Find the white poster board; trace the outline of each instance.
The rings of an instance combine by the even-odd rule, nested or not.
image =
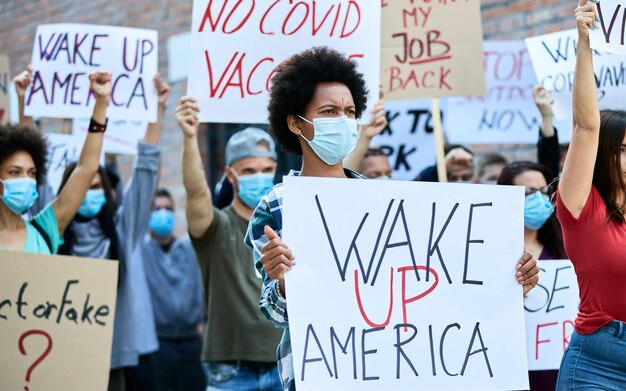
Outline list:
[[[64,171],[67,164],[77,162],[80,156],[85,139],[84,135],[75,134],[45,133],[48,143],[48,170],[46,176],[48,183],[53,190],[57,192],[61,183]],[[100,164],[104,166],[104,152],[101,153]]]
[[[572,90],[576,57],[577,33],[575,29],[558,32],[529,38],[525,40],[534,69],[539,83],[552,93],[555,100],[554,105],[555,118],[560,121],[572,121]],[[626,89],[626,57],[593,51],[594,70],[597,84],[600,109],[626,109],[626,103],[624,96]]]
[[[626,26],[626,1],[622,0],[599,0],[596,4],[599,19],[598,28],[590,31],[590,43],[592,48],[601,51],[623,55],[626,55],[626,45],[625,47],[626,36],[625,32]]]
[[[289,56],[314,46],[330,46],[358,61],[358,71],[363,73],[370,93],[368,106],[372,107],[378,96],[379,87],[381,10],[379,1],[359,0],[340,0],[329,2],[306,0],[296,2],[278,1],[226,1],[194,0],[193,5],[190,67],[186,94],[197,98],[200,109],[200,122],[266,123],[268,94],[274,69]]]
[[[137,144],[145,135],[148,125],[145,121],[116,119],[109,119],[106,131],[104,135],[103,151],[107,153],[131,155],[136,155],[137,151]],[[84,139],[88,131],[90,120],[84,118],[73,120],[72,129],[72,133],[80,136]]]
[[[526,336],[529,370],[554,370],[559,369],[562,356],[570,340],[578,310],[579,300],[579,293],[577,280],[573,266],[569,260],[547,260],[539,261],[540,273],[538,285],[527,296],[524,301],[526,325]]]
[[[447,103],[446,129],[449,143],[457,144],[536,144],[538,140],[541,116],[533,100],[533,88],[537,83],[533,68],[524,41],[517,40],[513,41],[484,41],[484,69],[487,86],[487,96],[471,96],[446,99]],[[571,120],[555,124],[558,130],[560,142],[570,140],[571,128]]]
[[[515,279],[515,266],[523,250],[523,189],[518,187],[299,177],[284,177],[283,239],[295,255],[296,265],[286,276],[290,333],[297,390],[387,390],[416,389],[439,390],[483,390],[528,389],[522,289]]]
[[[107,115],[112,118],[141,120],[156,123],[157,115],[157,94],[153,84],[153,79],[158,70],[158,38],[156,30],[149,30],[111,26],[76,24],[47,24],[38,26],[34,41],[31,61],[34,71],[31,86],[26,92],[25,103],[25,114],[29,116],[65,118],[90,118],[96,95],[90,92],[88,74],[100,70],[112,73],[112,90]]]
[[[422,169],[434,164],[436,159],[431,107],[430,100],[420,100],[392,101],[385,101],[385,109],[388,121],[388,126],[383,132],[372,140],[371,145],[382,149],[388,156],[390,165],[392,169],[392,178],[398,180],[414,180]]]

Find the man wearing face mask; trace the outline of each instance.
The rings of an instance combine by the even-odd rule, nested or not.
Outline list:
[[[183,151],[183,180],[187,197],[186,212],[189,232],[200,266],[207,295],[207,321],[202,356],[210,390],[277,390],[281,389],[276,363],[276,348],[280,340],[281,331],[268,324],[258,308],[259,293],[262,284],[260,276],[252,266],[252,256],[243,241],[248,224],[254,209],[265,194],[272,188],[276,167],[276,155],[274,141],[264,130],[249,127],[236,133],[228,140],[225,151],[226,164],[225,173],[234,190],[235,195],[230,205],[222,209],[212,207],[212,197],[207,184],[197,140],[198,120],[197,113],[199,109],[194,98],[182,97],[177,110],[177,120],[184,134]]]
[[[149,356],[148,360],[140,362],[139,369],[141,373],[154,374],[154,390],[159,391],[203,391],[206,387],[206,381],[200,360],[202,344],[201,333],[203,329],[205,315],[202,282],[195,253],[188,237],[178,239],[174,234],[176,220],[174,210],[174,202],[170,192],[165,189],[159,189],[155,196],[149,222],[149,233],[140,244],[134,254],[134,258],[144,263],[154,315],[157,335],[159,343],[159,350]]]

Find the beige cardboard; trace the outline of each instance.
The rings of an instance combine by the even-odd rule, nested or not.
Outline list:
[[[4,124],[9,122],[10,118],[10,98],[9,94],[12,87],[12,81],[10,77],[10,72],[9,61],[8,57],[4,55],[0,55],[0,124]]]
[[[482,28],[479,0],[384,0],[382,10],[381,61],[381,80],[386,100],[402,100],[451,96],[484,95],[486,91],[483,67],[482,40]],[[402,44],[411,41],[412,45]],[[409,45],[413,50],[406,50]]]
[[[117,281],[118,262],[61,256],[47,256],[0,250],[0,374],[0,390],[19,390],[42,391],[53,390],[74,391],[106,391],[108,383]],[[49,319],[36,317],[48,304],[52,304]],[[49,347],[48,338],[39,331],[47,333],[52,341],[52,346],[47,356],[37,364],[38,359]],[[57,322],[66,287],[70,281],[78,281],[69,285],[61,319]],[[89,296],[88,307],[93,306],[88,320],[83,320],[86,297]],[[20,337],[30,330],[38,330],[22,339],[25,356],[20,351]],[[76,311],[77,324],[68,318],[72,316],[72,309]],[[30,381],[25,381],[30,368]],[[97,324],[96,319],[104,324]],[[20,301],[27,304],[18,305]]]

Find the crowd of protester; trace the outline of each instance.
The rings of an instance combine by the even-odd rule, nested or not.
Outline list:
[[[282,240],[282,185],[277,183],[277,144],[285,151],[302,156],[302,166],[287,173],[291,176],[393,180],[392,168],[384,151],[370,144],[388,126],[382,99],[367,113],[365,83],[354,62],[333,49],[318,47],[294,55],[279,65],[273,77],[268,108],[269,132],[251,126],[232,135],[225,146],[225,173],[215,193],[209,188],[198,142],[199,112],[196,97],[181,97],[175,115],[183,135],[182,180],[186,195],[185,210],[188,235],[175,236],[175,202],[169,190],[158,187],[161,120],[171,87],[157,75],[153,78],[159,105],[158,122],[149,124],[144,139],[140,143],[130,179],[124,187],[114,166],[99,166],[107,120],[106,112],[111,92],[111,75],[101,71],[88,76],[96,98],[89,129],[78,161],[67,166],[59,189],[50,189],[46,180],[47,145],[45,136],[23,112],[24,95],[33,73],[29,68],[13,79],[19,102],[19,124],[0,126],[0,249],[120,261],[108,390],[295,390],[284,275],[296,266],[295,255]],[[626,112],[598,110],[588,30],[597,23],[592,3],[577,8],[578,52],[573,91],[574,126],[569,150],[561,146],[553,122],[551,93],[538,86],[532,93],[542,119],[538,135],[536,161],[510,161],[500,154],[477,155],[467,146],[449,145],[444,149],[447,182],[524,186],[526,195],[524,209],[524,254],[520,254],[518,280],[526,293],[538,283],[537,260],[571,259],[577,272],[581,295],[579,318],[559,371],[530,372],[531,390],[626,389],[626,295],[621,290],[626,261],[626,227],[624,209],[626,201]],[[436,165],[424,169],[415,180],[438,182]],[[371,117],[370,124],[357,126],[357,119],[366,114]]]

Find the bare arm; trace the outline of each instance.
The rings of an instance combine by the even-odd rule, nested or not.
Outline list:
[[[589,37],[589,30],[596,22],[596,12],[594,3],[585,4],[585,0],[580,0],[576,13],[578,33],[577,55],[573,89],[573,129],[571,142],[560,183],[560,195],[565,205],[574,218],[579,217],[590,193],[599,140],[600,118],[597,99],[597,93]]]
[[[13,79],[14,84],[18,100],[19,124],[26,126],[33,126],[34,124],[32,117],[28,117],[24,115],[25,96],[25,92],[31,83],[32,75],[32,67],[29,65],[26,69]]]
[[[182,97],[177,108],[176,113],[177,120],[184,136],[183,145],[182,167],[183,175],[183,182],[186,192],[186,215],[189,231],[192,237],[200,237],[207,229],[213,221],[213,210],[211,194],[207,184],[203,165],[197,139],[198,125],[199,125],[197,113],[199,112],[199,108],[196,104],[196,99],[191,97]]]
[[[79,160],[75,169],[69,178],[66,185],[58,196],[52,203],[53,210],[57,220],[59,231],[61,235],[74,216],[83,200],[86,193],[90,186],[91,182],[99,167],[99,160],[103,143],[104,133],[96,133],[88,132],[81,153]],[[96,72],[89,75],[90,83],[90,88],[96,93],[96,100],[93,112],[92,119],[99,124],[105,125],[106,121],[106,111],[111,91],[111,75],[106,72]]]
[[[354,171],[358,171],[372,139],[381,133],[387,125],[387,121],[384,107],[384,103],[382,100],[377,102],[372,110],[372,120],[368,125],[360,126],[359,129],[359,134],[356,145],[352,152],[344,159],[344,167]]]
[[[155,89],[156,89],[158,96],[157,122],[153,123],[149,123],[146,132],[144,139],[144,142],[150,144],[158,144],[159,142],[162,120],[167,100],[169,96],[171,89],[169,85],[165,80],[161,79],[158,73],[153,80]]]

